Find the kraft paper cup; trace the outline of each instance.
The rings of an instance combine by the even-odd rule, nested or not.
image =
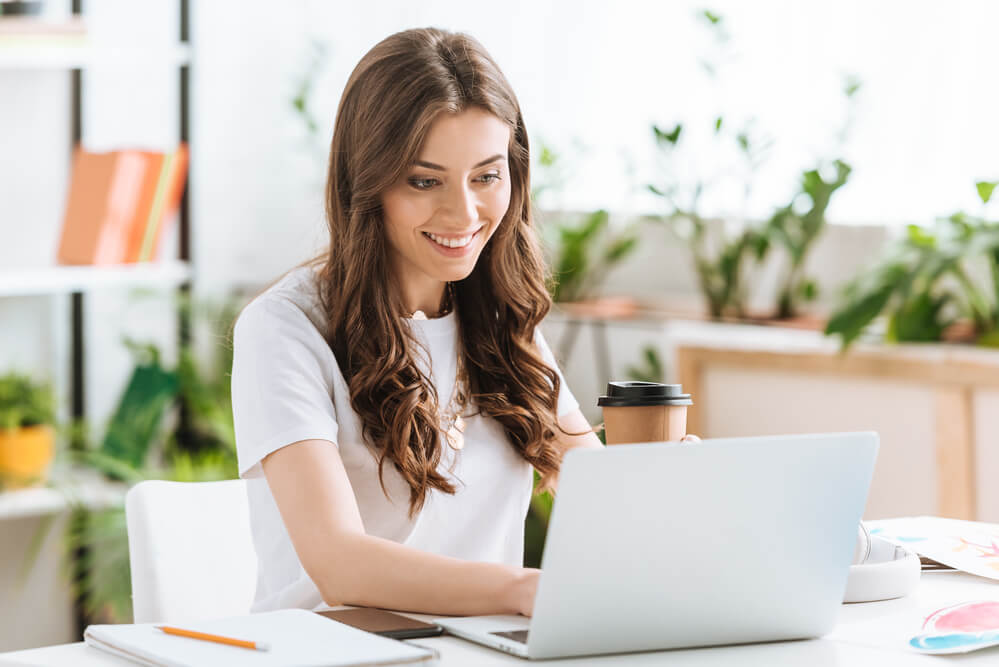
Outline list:
[[[682,385],[630,381],[626,382],[609,382],[606,395],[599,398],[598,403],[603,412],[606,444],[611,445],[615,444],[678,441],[686,435],[687,406],[693,405],[690,394],[683,394]]]

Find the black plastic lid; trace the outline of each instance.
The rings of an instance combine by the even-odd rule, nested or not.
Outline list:
[[[683,393],[681,384],[668,384],[634,381],[623,381],[621,382],[609,382],[607,386],[607,395],[599,397],[597,405],[603,407],[625,407],[666,405],[675,406],[687,406],[692,405],[691,395]]]

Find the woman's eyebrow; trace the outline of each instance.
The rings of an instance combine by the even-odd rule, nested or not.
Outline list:
[[[418,160],[413,164],[426,168],[441,171],[446,171],[446,168],[440,165],[426,161]],[[475,169],[499,160],[505,160],[506,158],[501,154],[497,154],[478,163],[471,168]]]

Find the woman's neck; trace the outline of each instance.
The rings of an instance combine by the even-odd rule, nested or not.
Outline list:
[[[447,296],[447,283],[435,281],[418,284],[414,282],[404,283],[402,298],[403,305],[407,316],[411,316],[414,312],[421,311],[428,318],[437,317],[444,314],[450,307]]]

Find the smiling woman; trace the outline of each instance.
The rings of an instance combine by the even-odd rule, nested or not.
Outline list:
[[[249,480],[251,520],[260,567],[253,611],[341,603],[443,614],[531,613],[539,571],[522,567],[524,524],[536,470],[547,487],[555,488],[561,458],[570,447],[601,447],[566,386],[538,326],[551,304],[531,213],[527,133],[515,95],[500,70],[478,42],[466,35],[425,28],[397,33],[377,44],[355,67],[339,104],[330,151],[326,206],[331,246],[320,256],[294,270],[246,307],[235,326],[232,394],[240,475]]]

